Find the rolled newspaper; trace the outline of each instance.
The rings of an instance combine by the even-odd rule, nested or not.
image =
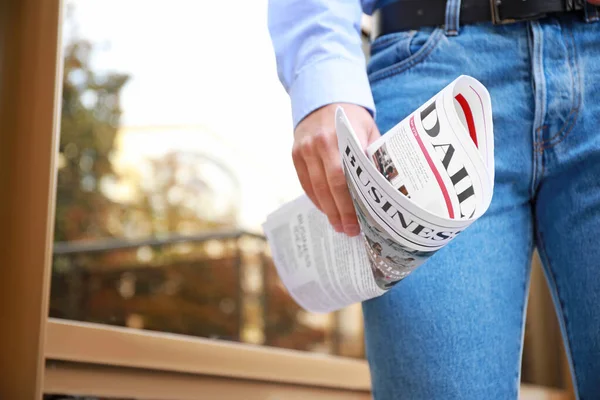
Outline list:
[[[368,147],[365,153],[342,108],[338,108],[335,118],[339,150],[346,179],[361,229],[361,235],[352,238],[334,231],[327,219],[304,195],[269,215],[263,226],[279,276],[291,295],[300,306],[311,312],[328,312],[384,294],[462,232],[488,209],[492,198],[494,179],[494,148],[491,99],[485,87],[474,78],[462,75]]]

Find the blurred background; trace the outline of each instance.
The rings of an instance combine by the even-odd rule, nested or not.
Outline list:
[[[169,2],[67,0],[63,38],[65,56],[55,234],[50,311],[53,317],[360,358],[364,357],[361,305],[356,305],[333,314],[319,315],[305,312],[296,305],[278,279],[261,227],[268,213],[302,193],[290,157],[293,136],[289,99],[279,83],[267,27],[266,0],[235,1],[235,12],[231,12],[231,2],[173,0]],[[523,362],[523,381],[558,387],[568,386],[568,373],[551,301],[535,259]],[[365,18],[363,43],[367,53],[369,20]]]
[[[261,227],[268,213],[302,193],[290,158],[293,135],[289,99],[279,83],[267,28],[266,1],[238,2],[236,13],[227,12],[228,2],[170,1],[166,2],[66,0],[64,39],[65,56],[58,184],[50,316],[106,324],[357,357],[364,356],[360,305],[332,315],[314,315],[301,310],[285,291],[276,274]],[[236,30],[223,29],[222,14]]]

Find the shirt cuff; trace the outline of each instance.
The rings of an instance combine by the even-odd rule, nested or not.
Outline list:
[[[365,66],[363,62],[340,58],[331,58],[308,65],[302,69],[292,85],[289,92],[291,98],[293,123],[294,127],[311,112],[325,105],[335,103],[349,103],[363,106],[374,116],[375,107]]]

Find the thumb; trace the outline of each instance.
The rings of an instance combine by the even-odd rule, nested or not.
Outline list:
[[[370,112],[365,108],[361,106],[352,104],[342,104],[342,105],[351,125],[352,126],[363,149],[365,149],[374,141],[381,136],[378,130],[374,120]]]

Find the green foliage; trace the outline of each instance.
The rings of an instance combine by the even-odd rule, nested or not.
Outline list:
[[[79,40],[72,43],[65,48],[60,147],[55,233],[55,241],[69,241],[110,236],[102,220],[112,203],[103,194],[100,189],[101,181],[113,174],[110,158],[118,128],[121,114],[120,101],[120,93],[128,79],[127,75],[112,73],[101,74],[92,70],[90,63],[93,47],[89,42]]]
[[[126,204],[113,203],[102,190],[102,182],[109,179],[117,182],[111,160],[121,116],[120,95],[129,77],[123,74],[95,72],[90,64],[94,48],[88,41],[76,40],[65,48],[60,147],[55,226],[55,242],[70,242],[124,235],[125,226],[136,227],[141,236],[159,236],[172,233],[194,233],[235,227],[237,218],[235,206],[225,214],[213,219],[208,218],[214,202],[212,188],[198,176],[186,170],[190,165],[199,166],[201,159],[188,160],[181,154],[172,153],[150,162],[153,179],[150,185],[142,185],[143,179],[137,179],[133,200]],[[121,325],[126,325],[130,316],[141,316],[146,329],[194,335],[236,339],[241,331],[238,302],[240,278],[237,272],[237,251],[227,250],[219,258],[207,257],[205,244],[195,244],[188,253],[156,247],[151,261],[141,261],[137,250],[57,256],[54,263],[50,310],[50,316]],[[299,308],[278,283],[271,260],[265,260],[268,264],[269,275],[265,316],[266,344],[305,350],[325,340],[324,330],[308,327],[298,320]],[[109,221],[116,219],[119,225],[109,231]],[[130,295],[123,290],[124,282],[132,285]],[[184,182],[176,177],[183,175],[190,177]],[[198,213],[198,207],[210,212]]]

